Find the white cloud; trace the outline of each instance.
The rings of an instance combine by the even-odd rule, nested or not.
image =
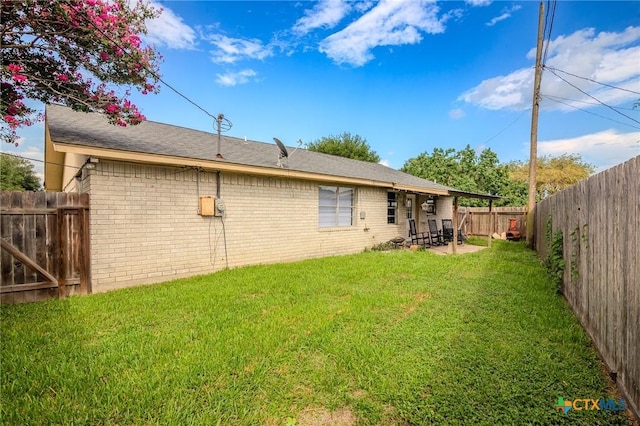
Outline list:
[[[235,86],[239,84],[244,84],[250,82],[252,78],[257,76],[257,74],[254,70],[246,69],[238,72],[230,72],[223,74],[216,74],[216,81],[219,85],[226,86]]]
[[[462,118],[466,115],[464,111],[460,108],[457,108],[450,111],[449,112],[449,117],[456,120]]]
[[[484,25],[489,26],[493,26],[497,23],[501,21],[505,20],[511,17],[513,12],[517,11],[517,10],[521,9],[521,5],[514,5],[513,7],[507,8],[504,9],[501,15],[498,16],[493,18],[488,22]]]
[[[460,96],[457,100],[463,100],[469,103],[476,104],[486,109],[495,110],[506,108],[517,109],[524,109],[530,106],[533,87],[533,69],[524,68],[513,72],[505,76],[500,76],[485,80],[477,86]]]
[[[346,63],[356,66],[362,66],[374,58],[371,49],[380,46],[389,46],[419,43],[422,39],[420,31],[433,34],[444,32],[444,26],[437,16],[439,9],[434,3],[426,0],[398,1],[394,0],[382,0],[371,9],[354,22],[342,30],[329,36],[321,42],[319,50],[327,55],[338,64]]]
[[[163,45],[170,48],[181,49],[192,49],[195,47],[196,35],[195,31],[181,20],[183,19],[174,14],[171,10],[151,1],[151,6],[162,11],[159,17],[146,21],[147,33],[145,39],[148,43],[156,45]]]
[[[476,7],[488,6],[489,5],[492,3],[492,0],[466,0],[465,2],[469,5]]]
[[[299,34],[305,34],[314,29],[319,28],[334,28],[351,9],[350,3],[345,0],[322,0],[316,4],[313,8],[306,11],[304,16],[297,21],[293,28],[293,32]]]
[[[560,36],[551,42],[548,48],[547,67],[553,68],[613,86],[627,88],[636,92],[640,90],[640,68],[637,61],[640,56],[640,27],[630,27],[620,33],[595,33],[594,29],[584,29],[567,36]],[[533,89],[533,62],[532,67],[519,69],[506,75],[491,78],[483,81],[475,87],[460,95],[458,99],[492,110],[505,109],[524,109],[530,107]],[[638,95],[558,72],[556,73],[575,86],[608,104],[617,105],[637,99]],[[542,76],[541,94],[572,99],[583,102],[593,100],[553,74],[547,69]],[[566,109],[565,105],[544,103],[543,107],[550,109]],[[532,60],[535,56],[535,48],[526,55]]]
[[[538,141],[538,155],[545,155],[558,156],[564,154],[580,154],[583,160],[596,166],[596,171],[601,171],[621,163],[640,154],[640,132],[620,133],[614,130],[606,130],[597,133],[566,139],[562,139],[543,141]]]
[[[380,161],[377,163],[387,167],[391,167],[390,164],[389,160],[384,159]]]
[[[262,60],[273,55],[273,50],[271,46],[265,45],[259,40],[255,39],[244,39],[232,38],[219,34],[213,34],[205,37],[216,49],[211,52],[212,60],[217,63],[226,63],[231,64],[243,59],[255,59]]]

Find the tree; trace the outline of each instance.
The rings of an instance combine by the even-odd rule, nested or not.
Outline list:
[[[25,190],[28,191],[36,191],[41,189],[40,179],[35,174],[33,164],[22,158],[4,153],[0,153],[0,190],[19,191]]]
[[[564,154],[557,157],[548,156],[538,157],[536,170],[537,182],[537,202],[584,179],[591,175],[595,170],[593,166],[583,161],[580,155],[576,154]],[[508,163],[510,180],[528,186],[529,162],[518,161]]]
[[[30,99],[48,103],[62,103],[78,111],[102,111],[111,123],[123,126],[137,124],[145,119],[136,106],[127,99],[130,94],[129,88],[120,96],[113,89],[120,84],[138,89],[142,93],[157,93],[159,54],[151,47],[142,45],[140,35],[146,33],[145,20],[157,16],[159,12],[142,2],[135,3],[124,0],[2,0],[1,15],[1,45],[2,67],[0,72],[2,96],[0,104],[1,138],[15,144],[17,129],[42,119],[42,114],[24,104],[24,99]]]
[[[434,148],[432,154],[425,152],[406,161],[401,170],[407,173],[464,191],[477,193],[502,195],[510,185],[507,166],[500,164],[497,155],[490,149],[483,150],[479,155],[468,145],[463,149],[457,152],[452,148],[446,149]],[[464,199],[461,204],[469,206],[477,206],[486,205],[486,201],[475,199]],[[499,201],[495,204],[506,205],[511,202],[511,198]]]
[[[358,135],[352,135],[348,132],[344,132],[340,135],[334,136],[323,137],[307,145],[308,150],[360,160],[370,162],[378,163],[381,159],[377,153],[371,149],[366,140]]]

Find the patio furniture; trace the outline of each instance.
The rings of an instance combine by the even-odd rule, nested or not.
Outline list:
[[[416,224],[414,219],[409,219],[410,235],[412,245],[421,245],[425,248],[431,247],[431,243],[428,234],[423,232],[417,232]]]
[[[452,222],[452,219],[442,219],[442,230],[443,238],[445,242],[453,242],[454,230]],[[463,242],[463,238],[462,231],[458,228],[457,243],[460,246]]]
[[[437,223],[435,219],[428,219],[429,233],[430,239],[432,245],[447,245],[443,238],[442,232],[438,230]]]

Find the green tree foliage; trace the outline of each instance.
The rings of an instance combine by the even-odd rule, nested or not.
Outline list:
[[[557,157],[547,156],[539,157],[537,160],[536,178],[537,182],[537,200],[539,201],[564,189],[590,176],[595,170],[593,166],[583,161],[580,155],[576,154],[565,154]],[[529,166],[529,162],[518,161],[508,163],[509,173],[510,179],[516,184],[522,185],[528,189]]]
[[[510,185],[507,166],[500,164],[498,157],[491,149],[486,149],[478,153],[468,145],[464,149],[457,151],[451,148],[447,149],[435,148],[431,154],[424,152],[417,156],[406,161],[401,170],[407,173],[464,191],[485,194],[496,194],[502,196],[506,193],[511,194],[515,190]],[[461,199],[461,205],[474,206],[480,206],[488,204],[487,200],[469,199]],[[513,201],[510,196],[497,201],[496,205],[511,205]]]
[[[311,151],[340,156],[363,161],[378,163],[381,159],[377,153],[371,149],[366,140],[358,135],[353,135],[348,132],[344,132],[336,136],[332,135],[327,137],[323,137],[315,141],[308,144],[307,149]]]
[[[0,190],[22,191],[21,190],[32,191],[41,190],[41,185],[39,179],[35,174],[33,164],[27,160],[8,154],[0,153]]]

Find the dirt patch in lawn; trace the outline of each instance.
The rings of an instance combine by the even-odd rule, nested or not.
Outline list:
[[[304,426],[353,426],[356,422],[356,417],[348,407],[344,407],[331,411],[324,408],[311,408],[305,409],[298,415],[297,424]]]
[[[417,308],[419,304],[426,300],[430,298],[430,295],[427,293],[419,293],[415,295],[415,299],[413,303],[411,305],[407,306],[401,315],[394,322],[398,322],[404,319],[412,313]]]

